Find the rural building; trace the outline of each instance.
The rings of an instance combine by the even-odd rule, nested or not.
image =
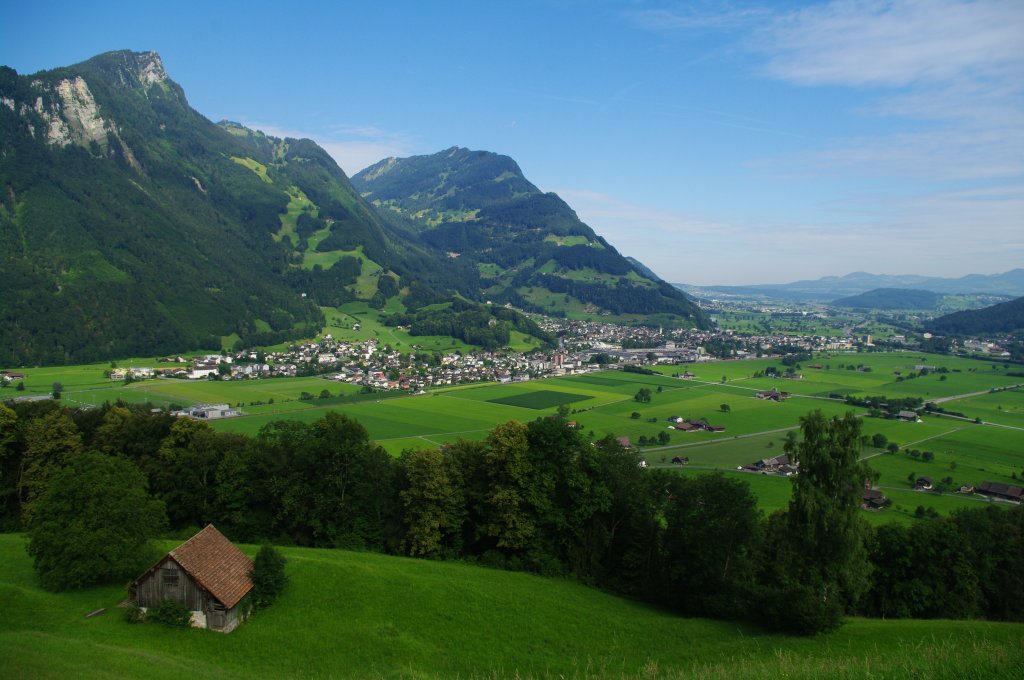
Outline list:
[[[918,422],[918,412],[911,410],[902,410],[898,412],[897,417],[898,419],[911,422]]]
[[[173,413],[173,415],[181,417],[188,417],[196,419],[207,420],[226,418],[242,415],[240,411],[233,409],[227,404],[200,404]]]
[[[869,484],[866,484],[862,497],[862,508],[866,510],[879,510],[885,507],[887,499],[883,493],[876,489],[872,489]]]
[[[769,400],[779,402],[783,401],[789,397],[789,393],[780,391],[773,387],[771,390],[763,391],[756,393],[756,397],[763,400]]]
[[[175,600],[185,603],[192,612],[192,626],[226,632],[235,629],[249,611],[243,600],[253,586],[249,575],[254,563],[211,524],[183,544],[172,550],[129,586],[130,600],[139,606],[147,609],[165,600]]]
[[[725,426],[714,426],[701,419],[693,420],[685,420],[681,419],[673,426],[677,430],[687,432],[696,431],[719,432],[725,431]]]
[[[748,465],[740,467],[739,469],[751,472],[759,472],[762,474],[776,474],[784,476],[791,476],[798,472],[798,465],[792,463],[788,454],[783,454],[770,458],[765,458]]]
[[[984,481],[975,489],[976,493],[1007,501],[1020,502],[1024,501],[1024,488],[1014,485],[1009,485],[1004,483]]]

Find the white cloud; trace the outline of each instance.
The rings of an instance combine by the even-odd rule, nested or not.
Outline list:
[[[621,250],[634,254],[626,243],[642,246],[635,255],[664,275],[673,268],[693,274],[665,278],[706,283],[776,281],[861,270],[948,276],[1008,270],[1024,261],[1024,4],[1020,0],[831,0],[794,9],[763,3],[760,7],[700,3],[628,14],[630,21],[646,30],[690,32],[718,29],[734,31],[735,45],[760,61],[754,70],[770,79],[808,88],[846,88],[852,114],[861,116],[857,131],[842,132],[814,149],[752,162],[765,176],[784,183],[798,198],[807,180],[838,179],[854,188],[816,196],[818,215],[814,222],[782,219],[724,227],[712,221],[653,215],[647,220],[626,211],[594,210],[594,226],[605,216],[626,239]],[[653,241],[631,234],[632,228],[658,235]],[[682,248],[688,253],[684,260],[674,256]],[[868,195],[862,187],[880,187]]]
[[[912,0],[897,2],[839,0],[779,16],[757,36],[757,46],[771,54],[765,70],[774,77],[807,85],[887,86],[892,87],[966,79],[1020,77],[1024,56],[1024,4],[1017,0]]]
[[[894,197],[886,194],[855,195],[827,206],[831,218],[813,222],[772,221],[730,224],[681,213],[635,205],[611,195],[586,190],[562,189],[555,191],[576,210],[580,218],[625,255],[634,256],[669,282],[685,282],[699,285],[777,283],[862,270],[877,273],[915,273],[942,277],[1010,270],[1024,260],[1024,232],[1020,228],[1020,215],[1024,214],[1024,187],[1016,185],[998,187],[963,189]]]
[[[652,9],[627,11],[623,13],[627,20],[644,29],[657,31],[680,30],[730,30],[748,25],[752,22],[759,21],[770,15],[770,10],[758,7],[737,7],[729,4],[717,3],[691,3],[671,9]]]

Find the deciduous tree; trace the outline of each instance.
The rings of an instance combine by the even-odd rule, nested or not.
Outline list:
[[[767,543],[772,545],[765,564],[771,565],[765,576],[764,613],[772,624],[806,634],[834,629],[841,624],[843,615],[851,610],[868,585],[869,566],[864,541],[866,529],[858,514],[864,483],[869,473],[858,461],[861,448],[860,421],[850,412],[844,416],[827,418],[818,410],[801,418],[802,439],[795,446],[787,443],[786,450],[799,466],[799,474],[793,477],[793,494],[787,511],[769,522]]]
[[[28,532],[29,540],[28,548],[43,587],[52,590],[68,590],[131,576],[149,556],[145,554],[146,543],[165,526],[164,505],[147,494],[145,477],[132,462],[96,452],[87,452],[72,457],[50,480],[43,494],[36,500]]]

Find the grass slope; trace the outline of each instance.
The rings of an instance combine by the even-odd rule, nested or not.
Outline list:
[[[922,677],[937,678],[1008,677],[1024,672],[1024,625],[981,622],[853,620],[835,634],[808,639],[788,637],[733,623],[683,618],[569,582],[451,563],[438,563],[354,552],[285,548],[291,584],[280,601],[227,636],[211,632],[127,624],[114,606],[126,594],[122,587],[104,587],[62,595],[39,590],[21,536],[4,534],[0,538],[0,607],[0,676],[15,678],[160,678],[203,677],[236,678],[328,677],[339,678],[500,678],[504,677],[637,678],[849,678]],[[84,613],[107,606],[107,614],[86,620]]]

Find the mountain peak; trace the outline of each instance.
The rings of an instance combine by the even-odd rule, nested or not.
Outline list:
[[[152,85],[167,82],[169,79],[160,56],[155,51],[137,52],[126,50],[119,50],[101,54],[82,63],[77,66],[102,74],[107,81],[114,85],[129,89],[140,88],[147,89]]]

